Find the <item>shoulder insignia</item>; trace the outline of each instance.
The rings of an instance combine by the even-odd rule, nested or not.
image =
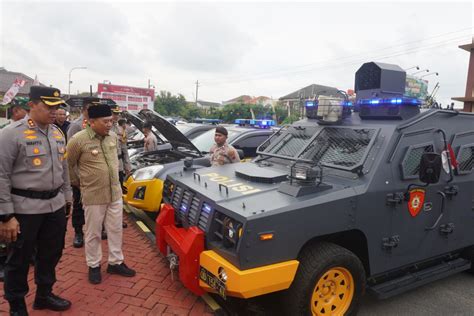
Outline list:
[[[65,139],[65,136],[62,130],[56,126],[55,125],[51,125],[53,128],[54,129],[52,133],[53,133],[53,137],[56,139],[60,139],[64,137]]]
[[[85,129],[86,128],[88,123],[87,119],[83,119],[82,125],[82,129]]]
[[[33,128],[37,126],[36,125],[32,119],[28,119],[27,123],[28,123],[29,128]]]

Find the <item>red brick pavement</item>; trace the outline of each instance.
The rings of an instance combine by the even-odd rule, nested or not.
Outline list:
[[[124,229],[123,247],[126,264],[137,271],[137,275],[132,278],[122,277],[106,273],[108,250],[106,241],[102,241],[103,257],[101,266],[102,276],[102,283],[98,285],[90,284],[87,279],[87,273],[88,269],[85,262],[84,248],[77,249],[72,246],[73,230],[69,223],[66,239],[66,246],[61,260],[56,270],[58,279],[54,288],[54,293],[72,301],[71,309],[63,313],[48,311],[36,311],[31,308],[36,288],[33,277],[33,267],[30,268],[29,281],[30,290],[26,298],[28,310],[31,316],[62,314],[67,315],[169,315],[212,315],[212,310],[200,299],[185,289],[178,280],[172,282],[166,259],[157,251],[155,246],[135,224],[127,218],[128,228]],[[0,290],[0,315],[8,312],[8,304],[3,298],[3,286]]]

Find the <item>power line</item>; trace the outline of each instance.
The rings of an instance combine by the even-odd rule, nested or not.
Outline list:
[[[272,73],[264,73],[250,77],[243,77],[239,79],[238,78],[231,80],[222,80],[216,83],[210,82],[204,82],[208,85],[218,85],[235,82],[252,81],[258,79],[264,79],[269,76],[281,77],[296,74],[300,74],[323,69],[350,65],[364,62],[370,59],[375,60],[381,60],[409,54],[441,46],[450,45],[461,40],[466,38],[466,34],[440,42],[431,43],[420,47],[415,47],[392,52],[388,55],[368,56],[364,55],[363,59],[355,59],[342,63],[334,63],[335,61],[352,58],[361,54],[359,54],[347,57],[333,59],[326,62],[333,62],[333,63],[310,67],[311,68],[297,70],[297,69],[282,71],[279,75],[275,75]],[[303,68],[301,66],[295,68]]]
[[[289,73],[314,70],[316,65],[323,63],[338,61],[348,59],[352,59],[359,56],[364,57],[364,60],[367,60],[367,53],[372,54],[377,52],[384,51],[394,48],[398,48],[400,50],[401,47],[413,44],[414,43],[418,43],[452,34],[464,32],[467,30],[472,30],[473,27],[465,28],[455,31],[445,33],[413,41],[406,42],[402,44],[398,45],[393,45],[368,52],[362,52],[348,56],[333,58],[322,61],[312,63],[293,67],[290,69],[282,69],[253,75],[235,76],[233,79],[232,77],[225,79],[217,79],[204,80],[205,84],[213,85],[215,82],[220,84],[228,82],[235,82],[252,80],[280,73],[283,75]],[[428,43],[422,46],[405,48],[404,50],[421,49],[426,46],[431,45],[438,44],[439,42],[435,43]],[[462,37],[458,37],[446,39],[443,41],[450,41],[458,39]],[[468,35],[463,35],[462,38],[463,38]],[[380,58],[386,58],[384,55]],[[394,54],[399,52],[393,52]],[[308,67],[308,70],[304,69]]]

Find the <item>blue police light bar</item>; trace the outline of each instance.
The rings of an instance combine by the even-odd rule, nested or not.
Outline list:
[[[401,97],[402,98],[381,99],[361,99],[356,102],[360,105],[374,105],[378,106],[387,105],[417,105],[417,106],[421,104],[420,100],[419,100],[415,98],[411,98]]]
[[[235,119],[234,123],[239,125],[242,126],[252,126],[258,128],[268,128],[272,126],[275,126],[276,124],[274,120],[262,120],[244,119]]]

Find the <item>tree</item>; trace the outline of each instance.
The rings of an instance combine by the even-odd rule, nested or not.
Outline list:
[[[164,91],[162,90],[155,100],[154,105],[154,110],[162,115],[168,115],[177,116],[181,114],[184,110],[187,104],[186,100],[184,96],[180,94],[176,95],[172,95],[169,91]]]

